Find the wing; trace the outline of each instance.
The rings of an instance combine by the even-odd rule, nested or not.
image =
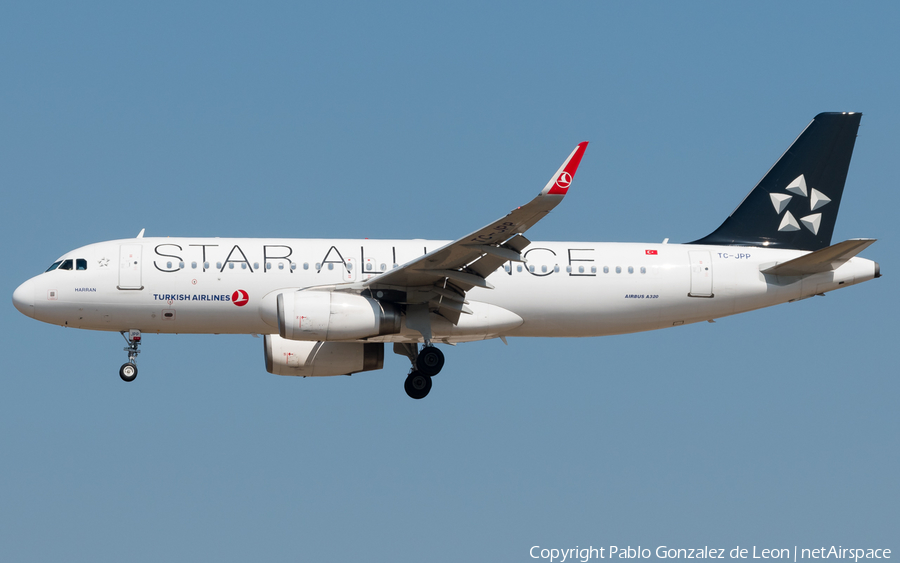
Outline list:
[[[517,208],[504,217],[470,234],[388,272],[371,278],[362,284],[364,290],[400,291],[406,294],[399,299],[408,304],[429,303],[429,308],[456,323],[461,313],[471,313],[466,306],[465,293],[473,287],[493,288],[486,278],[507,261],[523,261],[520,252],[531,243],[522,235],[560,203],[568,191],[588,143],[583,141],[573,151],[537,197],[525,205]]]

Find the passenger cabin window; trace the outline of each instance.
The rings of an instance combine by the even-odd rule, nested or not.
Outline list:
[[[290,268],[291,271],[296,270],[297,266],[297,264],[295,263],[291,263]]]
[[[304,263],[303,265],[303,269],[306,270],[310,269],[309,268],[309,263]]]
[[[284,263],[282,262],[281,261],[278,265],[278,269],[281,270],[285,269],[284,268]]]
[[[69,259],[68,260],[64,260],[60,266],[59,267],[60,270],[72,270],[73,266],[73,260]]]
[[[386,264],[384,263],[383,262],[380,266],[380,269],[383,273],[386,269]]]
[[[54,262],[45,272],[49,272],[54,270],[56,269],[61,265],[62,261],[56,261],[58,262]]]
[[[191,263],[191,267],[192,269],[196,269],[197,267],[197,262],[195,261]]]
[[[86,270],[87,268],[87,260],[85,259],[76,259],[76,270]]]

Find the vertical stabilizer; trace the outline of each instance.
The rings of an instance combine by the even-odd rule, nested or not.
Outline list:
[[[690,244],[761,246],[807,250],[817,250],[830,245],[862,113],[840,113],[822,113],[816,116],[790,147],[720,227],[709,235]]]

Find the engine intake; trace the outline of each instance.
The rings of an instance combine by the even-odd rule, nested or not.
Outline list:
[[[266,368],[269,373],[279,375],[302,376],[325,376],[348,375],[359,372],[382,369],[384,360],[384,345],[380,343],[326,342],[293,341],[284,339],[277,335],[264,335],[264,347]]]
[[[282,338],[292,340],[315,341],[330,341],[353,340],[398,333],[401,328],[401,315],[396,306],[363,296],[336,292],[316,291],[283,292],[277,296],[277,318],[279,333]]]

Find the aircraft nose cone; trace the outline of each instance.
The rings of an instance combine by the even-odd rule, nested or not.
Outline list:
[[[34,291],[34,284],[31,279],[22,284],[14,291],[13,298],[13,303],[16,309],[26,316],[33,318],[35,313],[34,308],[35,298]]]

